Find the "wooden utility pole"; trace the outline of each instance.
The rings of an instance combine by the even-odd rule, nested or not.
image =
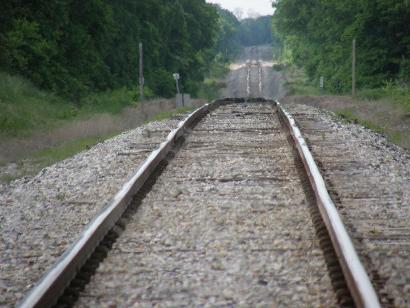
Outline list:
[[[356,94],[356,40],[354,37],[352,44],[352,96],[355,96]]]
[[[143,101],[144,99],[144,84],[143,65],[143,45],[140,41],[139,46],[139,87],[140,101]]]

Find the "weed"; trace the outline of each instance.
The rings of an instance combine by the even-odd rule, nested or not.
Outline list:
[[[210,65],[210,68],[207,76],[201,84],[197,95],[211,101],[219,97],[219,93],[221,89],[225,88],[226,86],[225,78],[229,71],[229,66],[226,64],[215,63],[215,62]]]
[[[288,87],[290,95],[320,95],[321,93],[319,86],[315,87],[308,79],[305,74],[303,70],[293,65],[288,66],[284,66],[283,69],[285,75],[287,79],[286,86]],[[276,65],[281,65],[280,63]]]
[[[366,128],[367,128],[378,133],[385,133],[385,129],[382,127],[368,120],[365,120],[361,119],[355,115],[353,110],[348,108],[349,109],[343,109],[336,112],[337,115],[346,122],[348,123],[359,124]]]
[[[326,95],[328,96],[315,100],[314,95],[318,95],[318,90],[312,87],[305,76],[303,71],[298,69],[293,66],[289,66],[284,70],[288,80],[287,87],[291,89],[291,94],[302,95],[309,95],[314,102],[313,105],[328,109],[335,112],[339,119],[346,123],[350,123],[359,124],[371,130],[384,135],[389,141],[408,149],[410,148],[410,136],[408,126],[410,115],[410,86],[402,82],[398,82],[386,81],[382,87],[378,88],[367,88],[359,89],[355,98],[353,99],[347,97]]]
[[[273,70],[278,71],[282,71],[284,70],[286,66],[282,63],[276,63],[272,66]]]
[[[47,130],[60,125],[62,121],[70,121],[81,118],[87,118],[97,113],[109,113],[114,114],[118,113],[125,107],[135,104],[136,96],[136,91],[124,88],[98,93],[91,94],[83,99],[76,105],[52,93],[40,90],[27,80],[17,76],[12,76],[6,73],[0,71],[0,137],[13,137],[26,136],[37,130]]]
[[[137,92],[126,88],[119,88],[121,89],[112,90],[104,92],[96,93],[90,95],[84,98],[82,102],[82,107],[79,114],[86,115],[97,113],[103,113],[105,112],[115,114],[119,113],[123,108],[132,105],[133,102],[137,100]]]
[[[186,113],[191,111],[195,108],[189,107],[183,107],[178,109],[174,111],[168,111],[157,113],[155,116],[145,122],[148,123],[154,121],[160,121],[162,120],[171,118],[183,113]]]
[[[0,176],[0,183],[4,183],[8,184],[13,181],[17,179],[19,177],[14,175],[5,174],[5,175]]]
[[[385,84],[382,88],[370,89],[363,89],[358,92],[358,98],[364,100],[383,100],[385,103],[394,104],[404,108],[405,111],[410,112],[410,88],[406,85],[402,85],[395,83],[389,82],[385,82]]]
[[[78,139],[70,142],[67,142],[59,146],[54,147],[43,150],[33,154],[33,156],[41,166],[50,165],[58,161],[60,161],[72,156],[84,150],[88,149],[97,144],[113,136],[113,134],[102,136],[97,136]]]
[[[64,193],[59,193],[56,195],[56,199],[60,201],[63,201],[66,197]]]
[[[402,133],[398,132],[389,132],[388,135],[389,139],[394,143],[396,144],[400,144],[402,142],[403,138],[404,137]]]

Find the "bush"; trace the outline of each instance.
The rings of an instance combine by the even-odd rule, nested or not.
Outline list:
[[[398,77],[400,83],[409,84],[410,82],[410,59],[403,59],[400,64],[400,69]]]
[[[273,70],[278,71],[282,71],[285,67],[286,66],[282,63],[276,63],[272,66]]]
[[[165,97],[169,98],[175,96],[176,90],[175,85],[175,81],[171,73],[163,69],[157,69],[152,72],[148,78],[149,83],[150,87],[156,95]]]

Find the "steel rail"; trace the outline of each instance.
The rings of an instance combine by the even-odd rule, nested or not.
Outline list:
[[[248,102],[256,102],[267,103],[278,106],[279,112],[287,125],[303,163],[316,197],[320,212],[330,236],[341,265],[349,288],[358,307],[375,308],[380,307],[380,303],[368,276],[358,257],[351,240],[327,191],[324,181],[309,149],[295,121],[289,113],[285,111],[279,102],[261,98],[246,99],[228,99],[218,100],[197,109],[184,120],[179,123],[178,127],[169,134],[167,138],[140,166],[132,177],[127,181],[109,204],[104,208],[97,215],[86,227],[79,237],[44,275],[17,306],[26,308],[33,307],[48,307],[54,304],[101,241],[122,215],[132,200],[158,165],[166,156],[176,143],[177,139],[182,136],[193,123],[220,106],[231,103]]]
[[[314,191],[321,216],[325,224],[329,234],[348,286],[354,301],[357,307],[374,308],[381,307],[379,299],[367,273],[355,249],[352,241],[329,194],[323,178],[317,165],[294,119],[282,106],[277,100],[276,102],[279,110],[290,132],[309,178],[310,184]]]
[[[39,281],[28,293],[17,306],[25,308],[38,307],[49,307],[55,304],[81,267],[87,260],[104,237],[119,219],[135,196],[158,165],[166,156],[175,144],[178,138],[182,136],[190,125],[195,121],[201,118],[214,109],[225,103],[223,100],[218,100],[208,104],[204,105],[193,112],[184,120],[180,122],[178,126],[175,130],[171,131],[166,140],[154,151],[149,156],[139,167],[136,172],[122,187],[107,206],[103,208],[85,228],[79,237],[57,260],[50,270],[47,271]]]

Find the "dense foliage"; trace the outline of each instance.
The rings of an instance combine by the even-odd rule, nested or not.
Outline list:
[[[272,16],[262,16],[255,18],[249,18],[241,20],[238,20],[234,14],[227,10],[225,10],[216,5],[217,10],[219,14],[219,28],[217,42],[215,49],[216,53],[223,56],[223,59],[227,60],[231,60],[238,54],[242,47],[246,47],[258,45],[273,44],[276,48],[282,44],[278,37],[274,36],[272,32]]]
[[[195,93],[197,81],[202,80],[206,63],[214,56],[213,50],[218,28],[218,15],[215,7],[202,0],[146,0],[142,1],[128,0],[117,1],[111,0],[36,0],[32,1],[16,0],[0,1],[0,68],[10,73],[24,76],[43,89],[48,89],[78,101],[85,93],[135,85],[138,79],[138,42],[144,42],[146,84],[156,95],[169,96],[174,95],[174,85],[171,73],[178,71],[182,75],[185,89]]]
[[[271,26],[272,20],[272,16],[263,16],[256,18],[249,18],[241,20],[239,29],[238,34],[238,38],[242,46],[251,46],[269,44],[273,43],[274,39],[273,39]]]
[[[213,6],[216,8],[219,16],[219,23],[218,25],[219,29],[214,50],[217,56],[217,61],[227,62],[234,58],[237,55],[241,48],[240,42],[238,38],[239,33],[240,23],[237,19],[233,13],[220,7],[219,5]]]
[[[406,0],[360,0],[356,1],[344,0],[278,0],[273,4],[276,9],[274,19],[275,27],[285,42],[287,48],[291,51],[292,59],[297,64],[304,67],[309,77],[313,80],[318,80],[319,76],[324,76],[329,90],[336,92],[346,92],[351,86],[351,54],[353,37],[357,39],[357,70],[359,87],[376,87],[389,80],[408,82],[410,71],[410,28],[408,24],[410,17],[410,2]]]

